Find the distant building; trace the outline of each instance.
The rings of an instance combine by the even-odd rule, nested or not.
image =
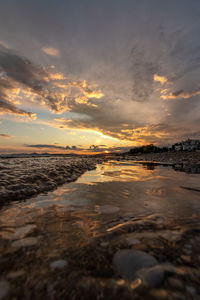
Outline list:
[[[177,143],[175,144],[174,145],[174,150],[177,151],[182,151],[183,149],[182,143]]]
[[[188,139],[188,140],[180,142],[181,143],[175,143],[173,146],[172,144],[172,149],[176,151],[190,151],[200,149],[200,140],[196,140]]]
[[[195,140],[189,139],[187,140],[182,142],[183,151],[190,151],[198,149],[200,149],[200,140]]]

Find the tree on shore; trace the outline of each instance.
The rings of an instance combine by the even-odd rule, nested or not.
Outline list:
[[[130,149],[130,153],[132,154],[147,153],[156,153],[167,152],[168,150],[168,148],[166,147],[158,147],[152,144],[148,144],[150,145],[146,145],[138,147],[137,147]]]

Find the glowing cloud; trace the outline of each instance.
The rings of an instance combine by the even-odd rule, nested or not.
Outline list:
[[[186,92],[182,90],[178,90],[180,91],[177,91],[173,93],[171,93],[167,95],[161,95],[161,98],[165,100],[170,99],[177,99],[181,98],[184,99],[188,99],[192,97],[194,97],[198,95],[200,95],[200,90],[197,90],[193,92]]]
[[[157,75],[158,74],[154,74],[154,81],[158,82],[163,85],[164,84],[168,81],[166,77]]]
[[[60,51],[58,49],[51,47],[43,47],[42,50],[43,52],[50,56],[59,57],[60,55]]]

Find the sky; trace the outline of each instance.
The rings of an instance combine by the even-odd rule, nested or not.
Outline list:
[[[126,151],[135,146],[152,143],[162,146],[189,138],[196,139],[200,138],[200,37],[200,1],[195,0],[45,0],[0,0],[0,153],[33,152],[68,153],[95,153],[109,151]]]

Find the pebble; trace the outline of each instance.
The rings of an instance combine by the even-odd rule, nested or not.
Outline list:
[[[0,281],[0,300],[5,299],[5,296],[8,294],[10,287],[9,283],[6,281]]]
[[[186,286],[186,291],[190,294],[194,296],[196,293],[196,289],[194,287],[190,286]]]
[[[156,290],[152,290],[150,293],[150,295],[151,295],[156,299],[160,299],[158,300],[163,299],[168,299],[168,292],[166,290],[162,289],[154,289]]]
[[[13,279],[17,278],[24,275],[26,273],[22,270],[17,270],[19,271],[13,271],[8,274],[8,278]]]
[[[181,258],[183,262],[187,263],[191,263],[191,257],[190,256],[182,255],[181,254]]]
[[[102,242],[101,241],[100,246],[105,247],[107,247],[109,244],[109,242]]]
[[[26,238],[14,241],[11,245],[13,247],[18,248],[23,247],[32,246],[36,244],[37,244],[38,241],[37,238],[31,237],[27,238]]]
[[[114,206],[109,205],[106,205],[98,207],[98,211],[105,214],[110,214],[115,213],[119,211],[119,208]]]
[[[148,247],[146,244],[138,243],[140,244],[134,244],[133,247],[134,250],[145,251],[149,248]]]
[[[135,245],[140,244],[140,241],[137,239],[132,238],[130,237],[126,237],[126,241],[127,241],[129,245]]]
[[[184,288],[184,284],[183,283],[180,279],[174,277],[170,277],[169,276],[168,281],[171,287],[176,288],[174,289],[182,290]]]
[[[68,265],[67,261],[63,260],[59,260],[52,262],[50,265],[51,269],[61,269]]]
[[[137,276],[142,279],[143,284],[145,284],[145,286],[152,287],[159,287],[163,282],[165,278],[165,274],[163,269],[161,265],[158,265],[151,268],[142,269],[141,271],[137,272]]]
[[[153,257],[146,253],[142,251],[138,251],[127,249],[123,249],[125,250],[118,250],[115,254],[113,258],[113,265],[115,270],[124,278],[130,280],[134,280],[137,276],[137,272],[142,269],[145,268],[150,268],[158,264],[157,260]]]

